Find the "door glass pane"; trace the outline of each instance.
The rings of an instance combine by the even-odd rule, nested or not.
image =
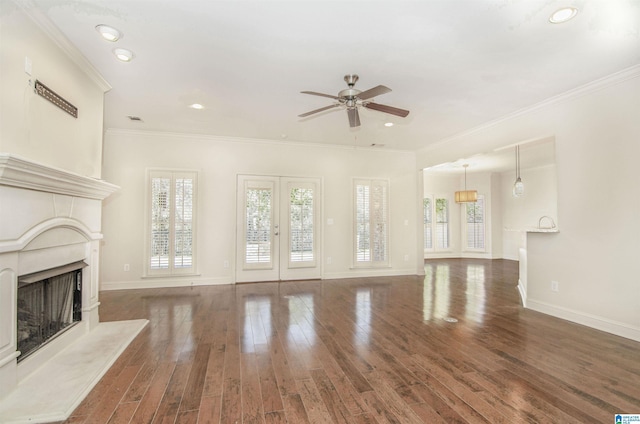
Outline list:
[[[271,262],[271,232],[272,190],[264,188],[247,188],[245,193],[246,215],[245,231],[246,237],[245,244],[246,248],[245,255],[245,260],[247,264],[258,263],[267,263]]]
[[[170,212],[171,208],[170,201],[170,178],[151,178],[151,233],[150,266],[151,269],[167,269],[169,266],[169,246]]]
[[[289,253],[291,262],[306,262],[314,260],[314,239],[313,241],[314,232],[313,189],[309,188],[292,188],[290,192],[290,251]]]

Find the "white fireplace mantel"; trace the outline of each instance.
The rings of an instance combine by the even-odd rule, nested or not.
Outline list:
[[[87,334],[99,324],[99,252],[101,235],[101,214],[102,200],[118,190],[118,186],[105,181],[77,174],[35,162],[12,154],[0,153],[0,399],[6,396],[31,374],[46,364],[59,352],[83,335]],[[18,364],[16,331],[17,323],[17,284],[19,276],[60,266],[81,260],[89,266],[83,269],[82,286],[82,319],[80,323],[48,343]]]
[[[0,153],[0,185],[66,195],[77,197],[102,200],[118,190],[118,186],[105,181],[80,175],[34,162],[15,155]]]

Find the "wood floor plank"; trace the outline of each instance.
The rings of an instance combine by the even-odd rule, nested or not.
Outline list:
[[[332,418],[324,403],[321,395],[313,380],[301,380],[297,382],[299,389],[300,396],[304,405],[310,423],[317,424],[332,422]]]
[[[221,409],[221,394],[216,396],[209,396],[201,398],[201,403],[198,412],[198,424],[216,424],[220,423]]]
[[[196,410],[199,408],[204,387],[204,384],[211,346],[208,343],[198,344],[195,356],[181,401],[179,409],[181,411],[187,411]]]
[[[143,396],[135,413],[132,422],[144,424],[152,423],[155,416],[175,368],[176,364],[172,362],[162,362],[159,366],[150,383],[148,389]]]
[[[177,364],[170,379],[153,420],[153,423],[165,424],[166,423],[171,423],[175,421],[182,398],[192,364],[189,362],[182,362]]]
[[[265,413],[284,410],[282,400],[277,382],[273,365],[269,351],[266,352],[258,353],[256,355],[256,361],[260,383],[260,388],[261,392],[263,409]]]
[[[312,377],[315,384],[327,410],[333,423],[340,424],[348,424],[351,414],[343,402],[337,390],[324,370],[320,368],[311,371]]]
[[[614,414],[640,412],[640,343],[521,308],[517,288],[519,263],[507,260],[441,259],[425,261],[425,276],[379,277],[178,288],[143,289],[101,292],[100,318],[105,321],[146,318],[150,321],[72,414],[65,424],[150,423],[347,423],[503,423],[610,422]],[[458,323],[444,322],[445,317],[457,317]]]
[[[109,391],[88,417],[88,421],[93,422],[107,422],[113,414],[124,395],[140,370],[141,366],[140,365],[126,366],[110,387]]]
[[[310,423],[307,413],[305,409],[304,404],[299,394],[295,394],[291,395],[283,396],[284,412],[288,423],[305,424]]]
[[[126,402],[118,404],[114,412],[108,421],[108,424],[127,424],[130,422],[133,415],[138,406],[138,402]],[[96,420],[93,417],[92,420]]]
[[[272,411],[265,414],[265,423],[268,424],[286,424],[287,422],[286,416],[284,412],[285,411]]]
[[[259,375],[257,367],[256,358],[254,353],[242,353],[240,357],[242,378],[241,379],[242,405],[242,423],[264,423],[264,413]]]

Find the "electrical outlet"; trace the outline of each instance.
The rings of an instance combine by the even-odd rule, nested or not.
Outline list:
[[[332,259],[331,257],[327,257],[326,262],[327,264],[331,264],[332,263]]]
[[[406,254],[404,256],[404,261],[407,262],[409,261],[409,256],[410,255]]]
[[[224,268],[229,268],[229,261],[227,260],[225,260],[223,264]]]
[[[130,264],[124,264],[123,270],[125,271],[123,272],[129,272],[130,270]]]
[[[559,290],[559,283],[556,281],[551,281],[551,290],[555,292],[558,292]]]

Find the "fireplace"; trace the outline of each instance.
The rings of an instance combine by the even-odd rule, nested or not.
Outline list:
[[[82,269],[87,265],[83,260],[65,266],[18,277],[17,308],[17,347],[20,354],[17,359],[18,363],[60,334],[82,320]]]
[[[0,263],[0,399],[7,395],[30,375],[75,341],[99,325],[99,254],[101,239],[101,201],[118,188],[104,181],[45,166],[13,155],[0,153]]]

